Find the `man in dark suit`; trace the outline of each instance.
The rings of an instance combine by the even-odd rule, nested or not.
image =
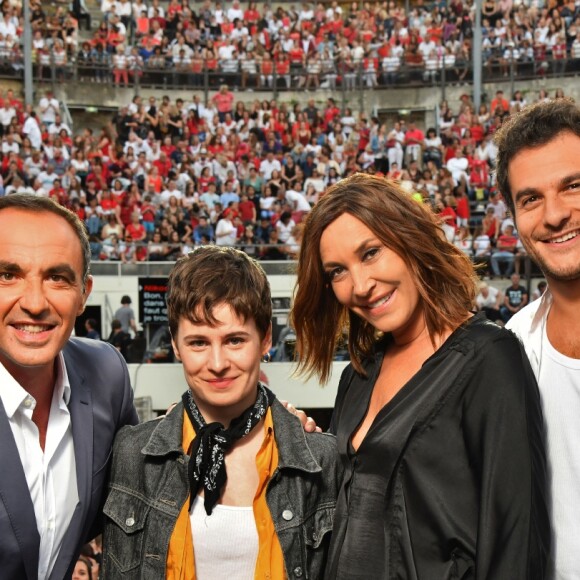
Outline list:
[[[92,287],[92,279],[89,274],[90,248],[83,224],[75,215],[48,199],[25,195],[0,198],[0,442],[0,577],[4,580],[60,580],[70,576],[83,543],[97,533],[105,478],[114,435],[121,427],[138,422],[126,366],[119,352],[105,342],[70,338],[76,317],[82,312]]]

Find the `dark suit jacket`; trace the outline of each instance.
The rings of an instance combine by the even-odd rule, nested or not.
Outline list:
[[[69,406],[73,435],[79,500],[49,580],[60,580],[70,576],[82,545],[97,534],[102,501],[103,487],[115,433],[124,425],[137,424],[138,420],[133,403],[133,395],[126,366],[120,354],[108,344],[100,341],[74,338],[69,340],[64,349],[65,362],[71,388]],[[7,417],[0,400],[0,577],[4,580],[37,580],[39,537],[32,500],[29,495],[26,479]]]

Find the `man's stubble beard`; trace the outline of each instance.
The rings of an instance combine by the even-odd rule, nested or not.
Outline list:
[[[580,280],[580,261],[575,266],[571,266],[564,270],[558,270],[548,264],[541,254],[537,252],[535,247],[526,240],[520,238],[529,257],[531,259],[538,265],[546,278],[559,282],[566,282]]]

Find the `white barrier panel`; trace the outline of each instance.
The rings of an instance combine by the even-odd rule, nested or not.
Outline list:
[[[270,363],[262,365],[262,370],[267,377],[270,388],[274,391],[278,398],[287,400],[299,408],[333,408],[340,376],[348,362],[334,362],[332,375],[327,385],[321,386],[315,378],[305,381],[292,375],[296,365],[292,363]],[[173,403],[177,402],[187,387],[184,377],[181,364],[129,364],[129,372],[136,397],[151,397],[153,410],[165,410]]]

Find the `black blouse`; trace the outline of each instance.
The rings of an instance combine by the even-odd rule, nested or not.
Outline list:
[[[337,504],[326,578],[346,580],[378,580],[387,579],[434,580],[445,579],[534,580],[543,578],[549,549],[550,532],[546,506],[545,459],[543,427],[538,388],[528,360],[517,338],[510,332],[484,320],[479,314],[453,333],[444,344],[378,414],[356,453],[349,440],[365,416],[384,355],[381,343],[375,356],[364,365],[369,378],[364,378],[347,366],[341,378],[331,429],[337,434],[337,443],[345,474]]]

